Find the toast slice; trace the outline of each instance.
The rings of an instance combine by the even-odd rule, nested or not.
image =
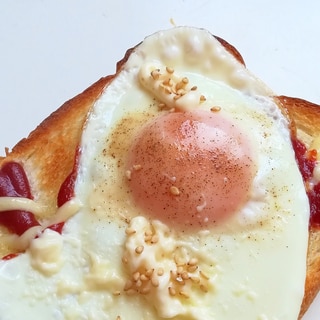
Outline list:
[[[279,105],[284,108],[292,122],[293,128],[293,134],[305,144],[308,150],[317,149],[317,142],[320,136],[320,110],[319,105],[310,102],[302,99],[283,96],[279,96],[275,98]],[[320,287],[320,231],[319,226],[312,223],[310,223],[309,232],[309,239],[307,259],[307,273],[305,287],[305,294],[301,309],[300,317],[304,314],[319,291]]]
[[[84,125],[91,108],[111,81],[122,69],[134,48],[128,50],[123,59],[117,65],[116,74],[102,78],[76,97],[66,102],[46,119],[26,138],[17,143],[12,150],[6,149],[6,156],[0,158],[0,166],[11,161],[21,163],[30,181],[31,192],[38,203],[46,207],[40,217],[44,219],[53,215],[57,209],[57,196],[61,186],[74,167],[74,161]],[[292,133],[294,137],[298,131],[308,147],[310,141],[320,135],[320,111],[319,106],[303,100],[289,97],[280,96],[274,98],[279,107],[287,114],[292,124]],[[304,299],[301,307],[300,318],[304,314],[320,289],[320,233],[316,226],[311,226],[309,234],[309,245],[307,263],[307,273]],[[12,252],[12,248],[3,240],[9,232],[1,226],[0,233],[0,253],[2,257]],[[223,39],[216,37],[219,42],[244,66],[244,61],[241,55],[233,46]]]

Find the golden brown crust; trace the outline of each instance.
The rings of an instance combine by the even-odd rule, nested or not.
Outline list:
[[[320,110],[319,105],[310,102],[302,99],[284,96],[278,96],[276,99],[283,105],[289,116],[289,118],[294,120],[296,127],[310,136],[315,137],[320,135]]]
[[[28,137],[23,139],[14,146],[11,152],[7,152],[5,157],[0,157],[0,166],[4,163],[10,161],[16,161],[22,163],[25,169],[31,185],[32,193],[37,201],[47,207],[46,213],[41,218],[51,215],[56,212],[57,206],[56,202],[58,193],[62,183],[72,170],[74,164],[75,156],[80,140],[83,128],[89,112],[92,107],[103,91],[121,69],[124,64],[127,60],[133,49],[129,49],[122,60],[117,63],[116,74],[107,76],[102,78],[78,95],[66,102],[59,108],[49,116],[34,130],[30,133]]]
[[[26,169],[34,195],[38,201],[45,204],[48,208],[47,214],[50,215],[56,210],[56,198],[60,187],[65,178],[71,171],[73,166],[75,151],[81,135],[82,128],[89,110],[109,80],[109,78],[102,78],[92,86],[79,95],[63,104],[58,110],[54,112],[46,119],[26,138],[20,141],[2,161],[3,162],[12,160],[21,162]]]
[[[13,160],[22,163],[29,178],[33,194],[38,202],[47,206],[46,216],[52,215],[56,210],[56,203],[57,195],[61,185],[73,168],[75,154],[88,113],[105,88],[116,75],[112,75],[101,79],[77,96],[65,103],[45,120],[26,138],[22,140],[4,157],[0,157],[0,166],[5,162]],[[312,136],[320,134],[320,111],[319,106],[301,99],[279,96],[274,99],[293,122],[294,125]],[[307,273],[305,291],[305,295],[301,309],[300,317],[304,314],[320,289],[320,230],[311,228],[309,235],[309,244],[307,262]],[[219,42],[241,63],[245,65],[243,58],[236,49],[222,38],[216,37]],[[125,56],[117,65],[117,75],[134,48],[128,50]],[[1,252],[2,255],[10,252]]]
[[[105,77],[98,81],[82,93],[70,100],[64,103],[58,110],[54,112],[39,125],[35,130],[31,132],[27,138],[23,139],[15,145],[11,152],[7,152],[6,157],[0,157],[0,166],[6,162],[13,161],[21,163],[25,170],[29,180],[32,193],[35,199],[39,204],[43,205],[47,208],[39,218],[51,217],[57,211],[57,196],[60,188],[63,182],[72,170],[74,164],[75,154],[81,137],[82,129],[90,109],[96,100],[100,95],[103,89],[110,81],[113,77]],[[6,234],[6,230],[1,227],[0,234],[0,248],[1,256],[11,253],[12,249],[10,246],[6,245],[6,241],[1,241]]]
[[[90,110],[103,91],[121,69],[127,60],[134,48],[130,48],[126,53],[124,57],[117,63],[116,69],[116,73],[102,78],[78,95],[67,101],[37,126],[28,136],[17,143],[10,152],[6,149],[6,157],[0,157],[0,167],[6,162],[14,161],[22,164],[25,170],[30,183],[31,191],[37,203],[46,207],[46,209],[38,218],[42,219],[53,216],[57,209],[57,196],[63,182],[73,169],[75,157],[81,137],[83,128]],[[2,241],[8,231],[0,225],[0,258],[12,252],[12,248],[6,245],[6,241]]]
[[[315,138],[320,136],[320,106],[302,99],[283,96],[275,97],[276,102],[285,110],[291,120],[292,120],[294,129],[299,130],[308,136],[308,137]],[[300,318],[305,313],[316,296],[320,289],[320,229],[311,225],[309,231],[309,236],[307,260],[307,273],[305,285],[305,293],[303,302],[301,307]]]
[[[279,96],[274,98],[278,105],[291,123],[292,130],[298,129],[307,134],[308,136],[313,137],[320,136],[320,106],[318,105],[302,99],[284,96]],[[309,236],[307,260],[307,271],[305,285],[305,292],[299,316],[300,320],[311,304],[318,293],[320,289],[320,229],[316,228],[310,227],[309,232]],[[216,37],[219,41],[230,53],[234,55],[237,60],[244,65],[246,65],[240,53],[231,45],[222,38]]]
[[[232,54],[238,61],[239,62],[245,66],[245,62],[242,56],[239,52],[235,47],[225,40],[217,36],[214,36],[225,48],[228,52]]]

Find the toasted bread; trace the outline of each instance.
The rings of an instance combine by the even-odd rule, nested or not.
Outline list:
[[[283,96],[274,97],[279,105],[285,109],[293,123],[294,134],[299,136],[300,139],[305,143],[307,147],[310,147],[310,141],[312,141],[320,135],[320,110],[319,105],[312,103],[302,99]],[[319,291],[320,287],[320,232],[319,228],[314,226],[311,223],[309,230],[309,240],[307,260],[307,274],[306,278],[304,299],[301,307],[300,318],[305,313]]]
[[[134,48],[127,51],[124,57],[117,65],[116,74],[102,78],[80,94],[72,99],[66,102],[46,119],[26,138],[17,143],[12,150],[6,149],[6,156],[0,159],[0,167],[11,160],[22,164],[30,182],[32,192],[36,201],[48,208],[40,218],[46,218],[52,216],[57,210],[56,200],[61,185],[72,170],[77,149],[86,120],[91,108],[107,86],[120,71]],[[304,100],[282,96],[274,97],[279,107],[285,112],[291,121],[294,135],[297,128],[310,137],[314,137],[320,135],[320,111],[319,106]],[[320,289],[320,234],[318,229],[310,226],[309,237],[309,245],[307,261],[307,273],[304,299],[301,307],[300,318],[305,313]],[[241,55],[233,46],[223,39],[216,37],[219,42],[244,66],[244,61]],[[3,245],[0,249],[1,257],[11,252],[12,248]],[[7,232],[3,227],[0,231],[0,237]]]

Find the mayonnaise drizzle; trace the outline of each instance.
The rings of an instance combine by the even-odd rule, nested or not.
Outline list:
[[[22,210],[31,212],[37,215],[46,210],[46,206],[38,204],[38,203],[33,200],[27,198],[19,197],[0,197],[0,211]]]
[[[12,234],[4,238],[10,246],[18,251],[22,251],[26,250],[29,246],[32,239],[33,239],[47,228],[53,225],[67,221],[69,219],[78,212],[82,205],[79,199],[71,199],[63,205],[57,209],[56,213],[48,220],[44,221],[40,226],[36,226],[32,227],[27,230],[20,236]],[[31,212],[37,215],[45,210],[47,206],[43,206],[32,200],[27,198],[17,197],[0,197],[0,215],[2,210],[3,211],[22,210]]]

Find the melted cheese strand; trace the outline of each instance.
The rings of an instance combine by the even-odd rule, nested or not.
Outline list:
[[[80,201],[75,199],[66,202],[64,205],[57,209],[56,214],[52,218],[45,222],[40,226],[31,227],[27,230],[20,236],[13,234],[8,235],[5,240],[10,247],[18,251],[25,251],[30,245],[31,241],[43,232],[47,228],[52,225],[67,221],[71,217],[76,214],[81,207]],[[18,210],[22,210],[29,211],[35,213],[39,213],[45,209],[46,207],[38,204],[34,201],[26,198],[14,197],[0,197],[0,215],[2,211]]]
[[[29,246],[32,240],[37,236],[44,230],[41,226],[34,226],[25,231],[21,236],[19,236],[15,234],[11,234],[6,237],[5,236],[5,240],[9,246],[17,251],[25,251]]]
[[[68,201],[60,207],[57,210],[54,216],[49,220],[44,223],[43,224],[43,228],[46,228],[52,225],[67,221],[70,218],[77,213],[82,206],[82,205],[79,199],[70,199],[72,200]]]
[[[46,210],[46,206],[41,205],[30,199],[21,197],[0,197],[0,212],[3,211],[22,210],[34,213],[36,215],[38,215],[45,210]]]

